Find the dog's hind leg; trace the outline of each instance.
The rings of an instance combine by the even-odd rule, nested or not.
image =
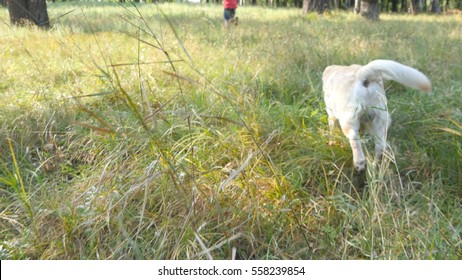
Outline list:
[[[382,114],[382,116],[374,118],[373,122],[372,120],[372,125],[370,133],[372,134],[375,139],[375,150],[376,160],[379,161],[382,159],[383,153],[386,147],[387,132],[389,127],[391,123],[391,118],[390,118],[388,113],[384,114]]]
[[[366,158],[362,149],[361,144],[359,132],[359,121],[354,122],[340,122],[340,125],[344,134],[349,140],[353,155],[353,159],[354,165],[356,170],[360,172],[364,171],[366,167]]]

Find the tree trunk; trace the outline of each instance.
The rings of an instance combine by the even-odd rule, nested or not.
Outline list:
[[[15,25],[21,25],[34,24],[41,27],[49,28],[49,19],[47,11],[46,0],[7,0],[10,17],[10,22]]]
[[[431,5],[431,12],[436,13],[441,13],[440,0],[432,0]]]
[[[322,13],[324,10],[324,0],[303,0],[303,13],[306,14],[309,12],[315,12]]]
[[[398,0],[392,0],[392,6],[391,11],[394,12],[398,12]]]
[[[361,0],[355,0],[354,5],[354,12],[355,14],[359,14],[360,12],[360,6]]]
[[[410,0],[409,3],[409,13],[413,14],[417,14],[421,12],[422,10],[422,4],[421,0]]]
[[[366,18],[370,20],[379,20],[379,7],[378,0],[361,0],[360,11],[361,15]]]

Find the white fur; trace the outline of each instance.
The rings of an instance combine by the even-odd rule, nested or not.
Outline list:
[[[352,149],[354,165],[357,171],[363,171],[366,167],[366,159],[361,146],[359,131],[362,125],[367,133],[375,137],[375,150],[377,159],[381,157],[386,145],[387,131],[391,123],[391,119],[388,112],[387,101],[383,84],[383,80],[393,80],[406,86],[426,92],[431,92],[431,83],[425,75],[415,69],[390,60],[375,60],[364,66],[357,65],[345,66],[332,65],[326,68],[323,74],[323,84],[324,98],[329,119],[329,126],[332,134],[336,120],[338,121],[343,132],[349,140]],[[332,139],[328,144],[333,144]]]

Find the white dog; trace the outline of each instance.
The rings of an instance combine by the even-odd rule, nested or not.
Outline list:
[[[366,159],[361,146],[359,131],[362,124],[366,132],[375,138],[375,149],[376,157],[380,160],[386,144],[387,131],[390,125],[391,121],[387,106],[387,101],[383,84],[383,80],[393,80],[406,86],[429,93],[432,89],[429,79],[423,74],[417,70],[390,60],[375,60],[364,66],[359,65],[343,66],[332,65],[326,68],[323,74],[323,84],[324,98],[329,119],[331,135],[337,120],[344,134],[349,140],[353,154],[354,167],[358,172],[366,169]],[[334,143],[331,138],[329,142],[330,146]]]

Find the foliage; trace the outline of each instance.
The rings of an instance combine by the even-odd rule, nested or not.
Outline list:
[[[336,12],[322,16],[311,14],[304,16],[297,10],[248,7],[237,10],[241,24],[226,33],[222,26],[222,7],[174,4],[127,6],[113,4],[57,3],[49,6],[50,18],[56,19],[50,31],[8,26],[7,11],[1,10],[0,119],[0,257],[15,259],[424,259],[460,259],[462,239],[462,147],[460,139],[462,75],[460,49],[462,19],[460,15],[441,17],[425,16],[383,15],[381,23],[367,23],[351,14]],[[349,147],[327,147],[327,126],[321,90],[321,72],[329,64],[365,63],[376,58],[390,58],[415,67],[427,74],[433,82],[434,94],[429,96],[391,84],[388,89],[394,122],[389,134],[390,150],[386,160],[376,167],[372,162],[363,178],[353,172]],[[339,132],[338,141],[347,144]]]

